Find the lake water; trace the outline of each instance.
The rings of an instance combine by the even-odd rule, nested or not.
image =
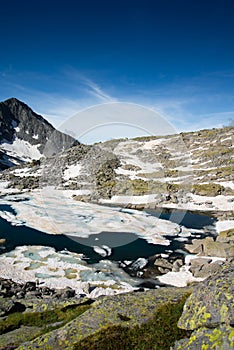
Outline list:
[[[104,258],[93,250],[92,246],[99,245],[97,246],[105,245],[113,247],[111,257],[104,257],[113,261],[131,260],[135,260],[140,257],[146,258],[158,253],[164,253],[170,250],[174,251],[182,248],[181,242],[168,236],[171,242],[169,246],[151,244],[133,233],[119,232],[102,232],[99,234],[92,235],[87,238],[70,239],[67,235],[53,235],[45,233],[23,225],[19,226],[14,226],[4,219],[0,218],[0,238],[6,238],[6,244],[4,248],[0,246],[0,254],[6,251],[12,251],[16,246],[31,245],[49,246],[55,248],[56,252],[66,249],[72,252],[81,253],[88,257],[87,263],[95,263]],[[207,215],[190,212],[177,211],[173,210],[173,216],[170,210],[161,210],[156,210],[146,211],[150,214],[171,221],[177,222],[186,227],[194,229],[205,229],[212,234],[212,226],[215,222],[215,219]],[[8,205],[0,205],[0,210],[14,213],[14,210]]]

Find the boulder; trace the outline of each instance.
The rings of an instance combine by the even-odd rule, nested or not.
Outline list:
[[[73,288],[67,287],[66,288],[59,290],[56,292],[56,297],[59,298],[64,299],[71,298],[75,296],[75,290],[71,289]]]
[[[184,248],[190,253],[193,254],[198,254],[203,252],[203,241],[205,240],[199,239],[194,239],[191,244],[185,244]]]
[[[161,258],[157,258],[154,263],[155,266],[160,267],[167,269],[172,270],[173,266],[167,259]]]
[[[175,343],[174,350],[196,350],[201,349],[207,350],[211,349],[220,350],[229,350],[233,349],[234,345],[233,336],[232,337],[233,332],[233,328],[225,325],[220,326],[213,329],[202,328],[194,331],[192,336],[188,339],[184,339]]]
[[[196,286],[192,294],[186,301],[182,315],[179,320],[178,326],[184,330],[193,331],[189,339],[185,339],[176,343],[173,350],[182,350],[186,349],[191,350],[204,349],[233,349],[234,345],[234,332],[233,328],[234,324],[234,262],[222,264],[220,267],[214,274],[201,283]]]
[[[221,231],[218,236],[216,240],[216,241],[221,242],[229,243],[230,242],[234,242],[234,229],[228,229],[230,230]]]
[[[183,261],[182,259],[178,259],[173,262],[173,266],[172,271],[175,272],[179,272],[181,267],[183,266]]]
[[[206,263],[202,263],[202,261],[200,264],[195,262],[195,264],[193,260],[191,261],[191,266],[189,269],[192,273],[194,277],[199,278],[206,278],[210,276],[214,273],[219,270],[221,265],[224,263],[222,260],[218,260],[212,263],[211,264],[209,260],[208,259]],[[205,259],[199,259],[200,260],[207,260]],[[198,259],[194,259],[194,260],[198,260]]]
[[[2,245],[6,243],[6,239],[2,238],[0,240],[0,245]]]
[[[204,249],[204,255],[211,256],[215,256],[225,258],[229,258],[234,256],[234,243],[222,242],[210,240],[207,239],[207,237],[204,241],[203,245]]]
[[[198,254],[206,256],[214,256],[224,258],[230,258],[234,256],[234,241],[229,238],[231,237],[225,238],[227,237],[221,235],[221,236],[217,237],[216,242],[213,237],[207,237],[204,239],[196,239],[192,240],[192,244],[185,244],[184,248],[190,253],[193,254]]]

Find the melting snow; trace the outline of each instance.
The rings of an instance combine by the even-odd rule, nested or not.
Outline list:
[[[67,286],[74,288],[77,294],[85,294],[90,298],[102,295],[110,295],[134,290],[134,287],[138,281],[130,277],[113,262],[103,260],[96,264],[90,265],[85,262],[82,258],[82,254],[67,252],[56,252],[52,247],[34,246],[23,246],[17,248],[9,253],[2,254],[0,257],[0,276],[4,278],[10,278],[17,282],[25,282],[29,280],[34,281],[39,280],[39,282],[51,288],[63,288]],[[97,287],[90,292],[90,286]]]
[[[0,150],[4,151],[2,152],[7,152],[10,156],[20,158],[25,161],[29,161],[33,159],[39,159],[43,156],[42,155],[38,149],[39,145],[41,144],[36,145],[32,145],[28,142],[20,139],[16,137],[13,143],[9,143],[5,142],[0,145]]]
[[[80,175],[81,167],[81,165],[79,164],[73,164],[75,165],[70,165],[64,172],[64,178],[65,180],[69,180],[70,178],[74,178]]]

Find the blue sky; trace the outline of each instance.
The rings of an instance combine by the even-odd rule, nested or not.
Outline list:
[[[79,111],[97,104],[117,102],[136,103],[156,112],[171,123],[177,131],[214,127],[225,125],[234,120],[234,0],[114,0],[110,1],[96,0],[24,1],[13,0],[9,2],[1,1],[1,13],[0,96],[1,100],[14,96],[29,104],[34,110],[45,116],[56,126]]]

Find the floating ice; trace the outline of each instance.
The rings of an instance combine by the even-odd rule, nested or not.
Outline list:
[[[89,203],[78,202],[72,199],[73,192],[68,190],[64,191],[51,188],[44,188],[43,190],[32,192],[28,196],[28,200],[25,200],[25,194],[16,196],[21,202],[12,202],[10,196],[5,200],[3,204],[11,205],[16,212],[16,216],[6,218],[10,221],[20,221],[25,222],[27,226],[43,231],[50,234],[64,234],[74,238],[81,237],[83,238],[88,237],[92,234],[97,234],[101,232],[126,232],[133,233],[146,240],[150,243],[166,245],[170,244],[169,240],[164,237],[164,235],[177,235],[180,231],[180,225],[158,218],[137,210],[125,211],[120,208],[112,208]],[[133,236],[133,241],[137,238]]]

